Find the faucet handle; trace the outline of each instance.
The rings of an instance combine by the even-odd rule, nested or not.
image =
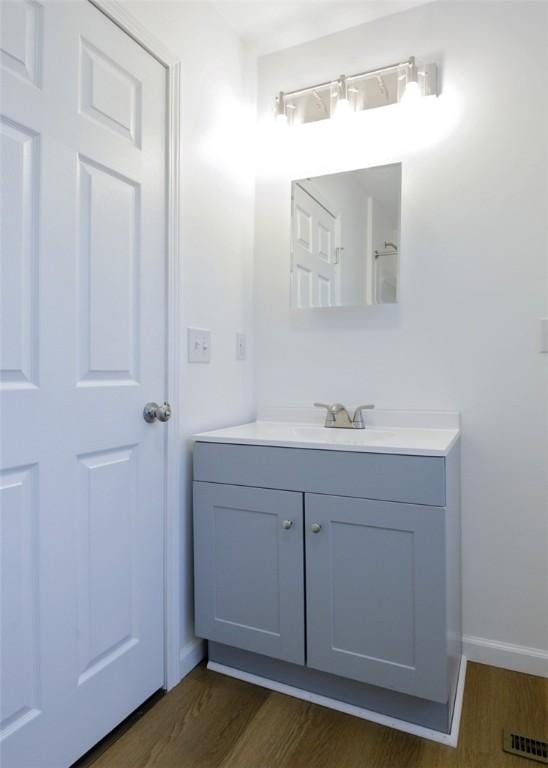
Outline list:
[[[363,410],[370,410],[376,407],[372,404],[359,405],[355,410],[354,415],[352,421],[353,427],[359,429],[365,429],[365,424],[363,416]]]
[[[334,409],[333,405],[328,404],[324,403],[315,402],[313,407],[320,407],[325,408],[327,412],[326,417],[325,426],[329,426],[334,424],[336,420],[336,412]]]

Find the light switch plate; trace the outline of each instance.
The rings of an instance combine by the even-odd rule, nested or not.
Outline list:
[[[243,333],[236,333],[236,360],[245,360],[247,355],[247,344],[246,335]]]
[[[548,353],[548,317],[544,318],[541,318],[541,332],[540,351],[544,353]]]
[[[209,330],[205,329],[188,328],[188,361],[192,363],[209,363],[211,359],[211,334]]]

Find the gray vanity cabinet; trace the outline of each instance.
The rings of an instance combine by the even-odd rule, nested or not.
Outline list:
[[[195,558],[196,633],[201,637],[303,665],[305,649],[304,632],[303,499],[302,493],[196,482],[194,486],[194,503],[197,513],[194,520]]]
[[[443,513],[435,507],[306,493],[305,503],[307,610],[307,665],[312,668],[436,701],[445,701],[447,697],[446,677],[439,672],[446,666],[446,629],[444,563],[445,538]]]
[[[459,446],[445,456],[396,455],[202,442],[194,447],[195,616],[197,636],[208,639],[210,661],[446,732],[450,727],[461,656],[459,514]]]

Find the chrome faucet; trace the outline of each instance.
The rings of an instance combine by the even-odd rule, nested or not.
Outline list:
[[[314,407],[322,407],[326,409],[326,417],[324,426],[327,428],[336,428],[365,429],[365,422],[363,412],[365,410],[373,409],[374,405],[370,404],[358,406],[355,410],[352,418],[344,405],[340,403],[328,404],[315,402]]]

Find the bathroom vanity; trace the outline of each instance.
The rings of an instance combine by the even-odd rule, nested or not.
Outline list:
[[[213,669],[382,722],[416,732],[450,734],[461,662],[460,574],[459,433],[457,415],[429,414],[424,427],[416,413],[383,416],[376,412],[372,426],[364,430],[327,429],[319,424],[268,420],[197,435],[194,450],[194,517],[196,634],[209,641],[209,665]]]

